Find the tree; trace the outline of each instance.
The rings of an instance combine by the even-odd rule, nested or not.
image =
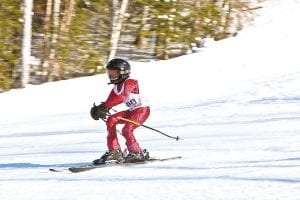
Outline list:
[[[241,25],[251,18],[248,17],[251,16],[250,1],[244,0],[159,0],[155,1],[149,0],[132,0],[129,9],[130,16],[125,23],[126,30],[132,30],[126,35],[134,35],[136,38],[135,42],[137,48],[147,48],[148,53],[154,51],[156,59],[166,59],[185,54],[188,50],[192,48],[199,38],[211,37],[217,40],[225,38],[235,34],[241,29]],[[129,46],[127,41],[122,43]],[[143,45],[140,44],[143,40]]]
[[[42,67],[41,71],[43,71],[41,81],[52,81],[64,79],[91,74],[98,73],[103,69],[97,66],[101,65],[100,56],[97,52],[96,42],[94,41],[97,36],[91,32],[95,31],[94,23],[99,14],[97,9],[106,4],[102,1],[97,4],[92,1],[68,0],[47,0],[47,10],[44,19],[44,30],[35,30],[45,34],[42,49]],[[107,53],[107,48],[104,49]],[[92,4],[86,4],[87,2]]]
[[[114,19],[117,19],[112,21],[114,21],[111,37],[111,48],[110,53],[108,57],[108,61],[109,60],[115,57],[116,52],[118,45],[118,44],[120,37],[122,26],[124,18],[124,14],[125,14],[128,3],[128,0],[123,0],[119,12],[117,10],[117,1],[115,0],[113,0],[114,12]],[[117,16],[119,17],[116,17]]]
[[[18,20],[22,18],[21,8],[23,0],[1,0],[0,5],[0,45],[0,92],[9,89],[13,87],[18,87],[18,85],[20,78],[18,71],[20,62],[21,52],[21,41],[22,23]]]
[[[21,87],[25,87],[29,80],[30,67],[31,61],[31,40],[32,32],[31,34],[32,28],[32,16],[33,0],[25,0],[24,3],[24,16],[23,37],[22,56],[22,70],[21,83]]]

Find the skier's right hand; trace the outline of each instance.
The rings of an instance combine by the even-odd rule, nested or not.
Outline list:
[[[104,102],[102,103],[101,104],[97,106],[94,104],[90,111],[91,117],[95,120],[99,120],[100,118],[102,119],[106,119],[106,117],[110,114],[109,112],[110,108],[106,107]]]
[[[103,119],[107,119],[105,118],[110,114],[109,112],[110,108],[106,106],[104,102],[103,102],[98,106],[97,113],[99,117],[99,118]]]

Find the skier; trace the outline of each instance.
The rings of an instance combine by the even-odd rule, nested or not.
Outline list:
[[[143,124],[149,116],[150,112],[150,107],[143,104],[140,95],[138,81],[134,79],[129,78],[131,70],[131,66],[126,60],[118,58],[110,60],[106,66],[108,76],[110,80],[110,84],[114,84],[114,87],[110,93],[106,101],[97,106],[94,105],[91,109],[91,115],[93,119],[97,120],[101,119],[105,120],[107,117],[106,123],[108,135],[107,136],[107,141],[108,151],[100,158],[93,161],[93,164],[97,165],[102,164],[106,161],[111,160],[123,160],[123,155],[118,140],[116,129],[116,124],[124,124],[122,131],[122,135],[126,140],[126,145],[129,153],[125,158],[125,162],[136,162],[143,161],[149,158],[149,154],[146,150],[142,150],[134,135],[134,130],[140,125],[119,119],[121,118],[125,118],[129,120]],[[129,109],[124,111],[118,112],[110,116],[109,110],[113,107],[124,102]]]

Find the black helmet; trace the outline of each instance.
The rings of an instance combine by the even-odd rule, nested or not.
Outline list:
[[[118,70],[119,74],[118,78],[116,79],[111,79],[113,78],[109,76],[111,82],[109,83],[115,84],[123,82],[129,77],[131,71],[131,67],[129,63],[126,60],[118,58],[117,58],[110,60],[106,66],[107,69],[110,70]]]

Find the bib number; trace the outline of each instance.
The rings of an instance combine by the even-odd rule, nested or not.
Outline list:
[[[130,101],[126,102],[126,106],[131,107],[129,108],[136,107],[138,103],[137,102],[135,99],[131,99]]]

